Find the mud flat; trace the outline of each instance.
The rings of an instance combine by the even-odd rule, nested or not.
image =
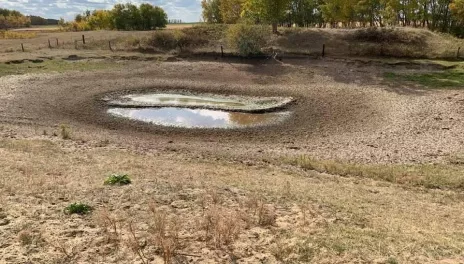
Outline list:
[[[248,113],[271,111],[284,107],[292,102],[294,99],[290,97],[249,97],[233,95],[228,96],[224,96],[212,94],[203,94],[199,95],[189,94],[167,93],[150,93],[148,94],[134,94],[119,96],[111,98],[111,96],[104,98],[103,100],[108,101],[108,106],[136,108],[155,107],[179,107],[198,108],[214,110],[224,110],[229,111],[250,112]]]

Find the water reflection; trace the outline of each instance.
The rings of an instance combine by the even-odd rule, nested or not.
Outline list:
[[[274,124],[284,121],[289,116],[289,112],[277,112],[260,114],[254,113],[245,113],[221,111],[217,110],[196,109],[182,108],[167,107],[163,108],[110,108],[107,113],[117,116],[131,119],[132,120],[141,121],[158,125],[191,128],[239,128],[257,126],[262,126]]]

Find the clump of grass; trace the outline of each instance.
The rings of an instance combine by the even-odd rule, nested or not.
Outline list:
[[[261,226],[271,226],[275,225],[276,221],[276,216],[275,209],[272,207],[268,205],[265,205],[262,201],[260,207],[259,205],[258,216],[258,224]]]
[[[464,71],[458,69],[456,70],[450,70],[439,72],[423,73],[400,74],[389,72],[384,75],[385,79],[407,82],[411,82],[426,87],[438,89],[441,88],[445,89],[448,88],[464,88]]]
[[[112,174],[105,180],[104,184],[107,185],[126,185],[131,184],[131,180],[128,174]]]
[[[75,214],[84,215],[90,213],[93,209],[92,207],[86,204],[82,203],[73,203],[69,205],[64,210],[66,214]]]
[[[210,243],[216,248],[220,248],[224,245],[229,245],[235,241],[238,237],[241,231],[242,227],[243,221],[239,215],[235,212],[231,212],[221,207],[213,206],[205,212],[203,226],[206,235],[205,240]]]
[[[70,128],[66,125],[62,124],[60,127],[60,134],[62,139],[67,140],[71,138],[71,133]]]
[[[33,243],[33,236],[30,230],[22,230],[18,235],[18,239],[23,246],[29,245]]]
[[[162,256],[165,263],[172,263],[172,260],[180,246],[179,239],[180,223],[177,218],[169,218],[167,214],[164,210],[158,210],[155,204],[151,204],[149,208],[152,214],[151,222],[149,223],[149,227],[148,231],[150,235],[152,244],[154,245],[157,250]]]

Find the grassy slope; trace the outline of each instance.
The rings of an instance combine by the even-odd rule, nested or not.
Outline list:
[[[442,71],[438,72],[418,73],[401,74],[389,72],[385,73],[384,77],[388,80],[395,82],[414,84],[417,84],[423,87],[429,88],[440,89],[454,89],[458,88],[460,89],[464,88],[464,69],[462,67],[455,69]]]
[[[56,60],[46,60],[42,62],[35,62],[27,61],[20,63],[14,64],[16,63],[5,64],[7,63],[0,63],[0,77],[10,75],[17,75],[29,73],[42,73],[55,72],[78,71],[90,71],[120,67],[122,65],[109,61],[77,61],[73,62],[55,59]]]
[[[397,28],[393,30],[377,30],[381,33],[364,32],[365,30],[297,28],[281,28],[281,36],[273,36],[269,41],[268,45],[284,52],[303,54],[321,54],[323,44],[326,44],[326,55],[334,57],[339,56],[384,56],[422,58],[456,58],[457,47],[464,47],[464,41],[445,34],[437,33],[422,29],[402,28]],[[135,51],[142,49],[146,51],[163,50],[162,48],[153,46],[150,39],[153,35],[152,31],[139,32],[135,31],[128,32],[116,31],[95,31],[91,32],[63,32],[38,34],[36,38],[31,40],[11,40],[0,44],[0,50],[17,51],[23,41],[27,49],[33,49],[48,48],[48,39],[59,38],[61,48],[74,49],[74,40],[79,40],[82,34],[86,35],[88,45],[84,47],[80,45],[79,48],[92,49],[108,49],[108,41],[112,41],[116,50]],[[187,36],[186,40],[189,46],[182,52],[219,52],[219,48],[222,44],[227,51],[234,52],[228,48],[225,37],[228,25],[210,25],[182,24],[168,26],[167,31],[183,31]]]
[[[319,160],[306,156],[302,156],[295,158],[285,159],[288,163],[304,169],[346,177],[352,177],[369,178],[377,180],[381,180],[411,186],[419,186],[428,188],[451,189],[463,190],[464,186],[464,169],[462,157],[454,157],[450,159],[448,164],[421,164],[409,165],[393,164],[389,165],[371,164],[359,164],[342,162],[325,160]]]
[[[59,262],[132,262],[141,258],[154,258],[159,261],[164,250],[171,250],[176,258],[192,255],[195,261],[210,259],[216,262],[227,262],[234,256],[253,264],[264,260],[288,263],[345,263],[349,262],[410,263],[428,263],[443,259],[459,259],[463,252],[464,244],[461,195],[454,192],[405,188],[401,185],[367,179],[334,176],[312,172],[302,172],[280,168],[185,159],[167,152],[155,157],[119,149],[108,142],[98,148],[99,142],[89,142],[77,148],[72,141],[63,141],[45,136],[40,140],[0,140],[0,154],[7,159],[0,160],[5,173],[1,181],[0,205],[9,222],[7,231],[1,235],[12,243],[0,248],[0,255],[17,263],[22,258],[20,252],[25,252],[39,264],[52,260]],[[63,213],[64,208],[73,202],[83,202],[95,208],[90,216],[68,216]],[[110,173],[128,173],[133,181],[132,185],[116,187],[104,186],[104,180]],[[174,248],[168,248],[172,243],[173,230],[179,234]],[[161,223],[168,235],[160,239],[158,234]],[[142,249],[137,243],[146,243]],[[130,229],[135,231],[135,241]]]

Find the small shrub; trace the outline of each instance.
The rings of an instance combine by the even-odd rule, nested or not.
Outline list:
[[[258,26],[243,24],[231,25],[227,33],[227,39],[230,47],[236,49],[239,55],[244,56],[250,56],[262,54],[262,49],[266,44],[270,36],[270,30],[266,27],[262,26]]]
[[[33,243],[33,237],[32,233],[28,230],[22,230],[18,235],[18,239],[23,246],[29,245]]]
[[[206,45],[209,43],[209,37],[204,34],[195,34],[199,31],[185,31],[175,30],[173,31],[161,31],[154,33],[151,39],[148,40],[148,44],[156,48],[167,51],[177,49],[184,50],[189,48],[193,48]]]
[[[64,210],[66,214],[75,214],[84,215],[89,213],[93,210],[92,207],[86,204],[80,203],[75,203],[68,205]]]
[[[223,207],[219,207],[213,206],[206,211],[204,215],[203,226],[205,233],[205,239],[207,242],[211,242],[214,247],[219,248],[224,245],[229,245],[235,241],[238,237],[242,229],[243,221],[239,215],[235,212],[230,212]]]
[[[398,264],[399,262],[395,259],[397,258],[391,257],[389,257],[386,262],[388,264]]]
[[[258,224],[261,226],[270,226],[275,225],[277,216],[276,215],[275,210],[273,207],[265,205],[264,202],[262,202],[259,208],[258,213]]]
[[[206,36],[199,35],[193,34],[192,33],[188,34],[183,32],[179,32],[176,36],[177,46],[182,50],[190,48],[194,48],[196,47],[203,46],[209,43],[208,37]]]
[[[131,184],[131,180],[127,174],[112,174],[105,180],[104,184],[107,185],[126,185]]]
[[[61,125],[60,127],[61,131],[60,129],[60,134],[62,139],[67,140],[71,138],[71,133],[69,127],[65,125]]]
[[[209,41],[216,41],[221,39],[225,37],[226,29],[227,31],[228,26],[223,24],[207,24],[205,25],[190,27],[182,29],[182,32],[190,36],[195,36],[204,40]]]
[[[40,246],[44,244],[45,243],[44,238],[43,238],[41,233],[36,231],[36,232],[28,228],[26,228],[18,233],[18,239],[22,246],[26,246],[33,245]]]
[[[157,48],[164,50],[172,50],[177,48],[177,40],[175,35],[173,31],[159,31],[154,33],[152,37],[149,41],[149,44]]]
[[[357,30],[354,32],[353,39],[357,41],[376,43],[396,43],[418,45],[425,45],[425,40],[424,36],[412,33],[406,33],[397,29],[389,28],[381,28],[371,27],[369,28]]]

